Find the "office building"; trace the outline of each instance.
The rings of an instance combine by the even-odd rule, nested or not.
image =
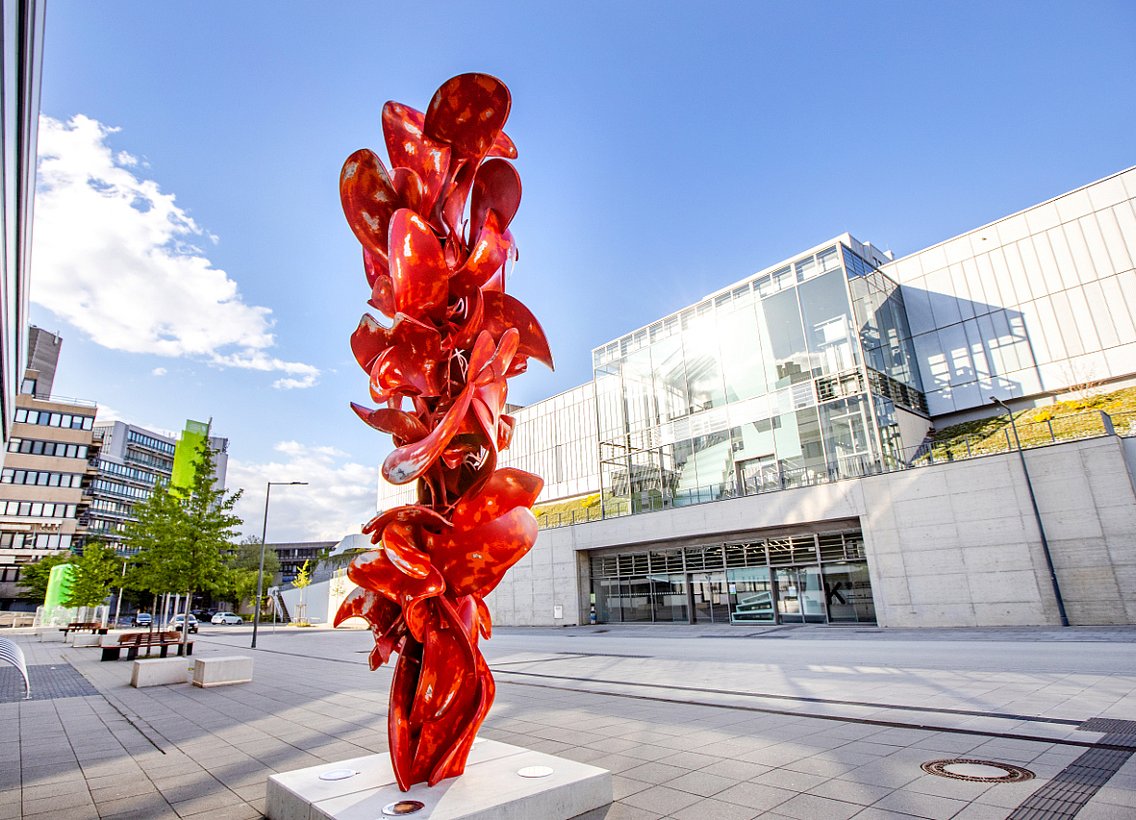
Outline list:
[[[29,366],[21,383],[25,391],[18,394],[4,465],[0,472],[0,609],[20,607],[18,583],[22,567],[51,554],[69,551],[81,544],[88,501],[87,490],[92,479],[98,447],[92,435],[97,406],[92,402],[54,397],[49,393],[60,347],[58,337],[32,327],[29,359],[44,367],[45,376]]]
[[[885,626],[1029,625],[1058,623],[1058,592],[1073,624],[1136,623],[1136,494],[1136,438],[1091,409],[1092,432],[1025,451],[1039,510],[1034,516],[1017,454],[1005,451],[943,464],[932,457],[931,429],[1000,413],[995,398],[1020,411],[1084,392],[1086,383],[1105,391],[1136,383],[1136,169],[1130,169],[899,259],[843,233],[593,350],[594,381],[516,412],[518,436],[501,460],[547,477],[537,510],[543,529],[532,552],[514,568],[487,601],[499,624],[557,624],[599,622],[873,623]],[[1051,552],[1057,583],[1051,584],[1043,546]],[[403,499],[380,488],[380,507]]]
[[[86,519],[87,537],[100,539],[124,554],[130,551],[123,540],[127,523],[136,519],[133,513],[135,505],[149,498],[155,486],[169,483],[174,475],[176,454],[182,451],[182,462],[191,468],[198,447],[208,434],[209,425],[187,420],[186,429],[180,438],[117,420],[94,424],[94,437],[101,447],[95,465],[97,473],[90,487],[91,502]],[[208,441],[214,453],[217,487],[225,487],[228,438],[211,436]],[[192,482],[192,472],[182,478]]]

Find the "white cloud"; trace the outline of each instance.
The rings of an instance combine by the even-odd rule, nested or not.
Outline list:
[[[153,376],[160,377],[165,376],[168,372],[166,368],[162,367],[155,367],[151,372]]]
[[[81,114],[65,123],[43,115],[39,130],[39,178],[35,211],[32,299],[89,335],[97,343],[113,350],[199,359],[216,366],[284,373],[273,386],[284,389],[314,386],[320,371],[312,365],[273,358],[266,352],[275,345],[270,308],[245,304],[234,280],[212,264],[196,242],[216,243],[217,237],[203,230],[157,183],[136,174],[146,165],[124,151],[114,152],[106,142],[115,130]]]
[[[267,542],[338,540],[346,535],[359,533],[362,526],[375,514],[378,463],[366,465],[351,461],[349,455],[333,447],[309,445],[294,441],[283,441],[274,446],[279,458],[267,463],[251,463],[229,458],[226,484],[229,489],[244,488],[245,492],[235,512],[244,519],[243,532],[259,537],[263,523],[265,487],[267,482],[307,481],[308,486],[274,487],[270,503]]]

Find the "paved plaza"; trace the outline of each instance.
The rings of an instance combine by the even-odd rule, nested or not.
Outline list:
[[[585,817],[705,820],[763,817],[1136,818],[1136,629],[893,630],[841,627],[600,626],[563,629],[501,629],[485,646],[499,689],[482,736],[604,767],[614,773],[615,803]],[[252,651],[248,627],[201,627],[193,657],[245,654],[255,657],[254,682],[206,690],[183,684],[132,689],[130,661],[100,662],[100,652],[5,629],[27,654],[34,698],[26,702],[15,670],[0,667],[0,818],[257,818],[264,811],[265,783],[270,774],[386,750],[385,715],[390,670],[367,671],[368,631],[266,627]],[[921,766],[952,759],[977,760],[1025,769],[1033,779],[998,783],[935,776]],[[987,777],[1012,769],[954,769]]]

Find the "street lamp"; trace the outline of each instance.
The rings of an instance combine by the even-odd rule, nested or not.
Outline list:
[[[255,650],[257,643],[257,637],[261,606],[261,599],[263,587],[263,577],[266,543],[268,512],[271,487],[275,485],[280,486],[307,485],[309,482],[297,481],[290,482],[267,482],[265,505],[263,520],[261,546],[259,563],[257,593],[254,608],[254,617],[251,648]]]
[[[992,396],[991,400],[999,407],[1006,411],[1012,427],[1026,485],[1036,522],[1038,527],[1042,549],[1049,573],[1062,627],[1068,627],[1069,623],[1042,519],[1036,499],[1013,413],[1006,403],[1001,399]]]

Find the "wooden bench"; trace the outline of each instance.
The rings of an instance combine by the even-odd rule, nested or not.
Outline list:
[[[72,632],[79,632],[88,631],[92,634],[106,635],[109,629],[98,622],[73,622],[64,627],[59,630],[64,633],[65,638]]]
[[[167,657],[169,647],[173,646],[177,648],[176,654],[180,656],[192,655],[193,641],[181,641],[181,633],[174,631],[170,632],[159,632],[125,633],[102,645],[101,661],[118,660],[124,647],[127,652],[127,660],[135,660],[141,650],[145,650],[147,656],[157,647],[160,651],[160,657]]]

